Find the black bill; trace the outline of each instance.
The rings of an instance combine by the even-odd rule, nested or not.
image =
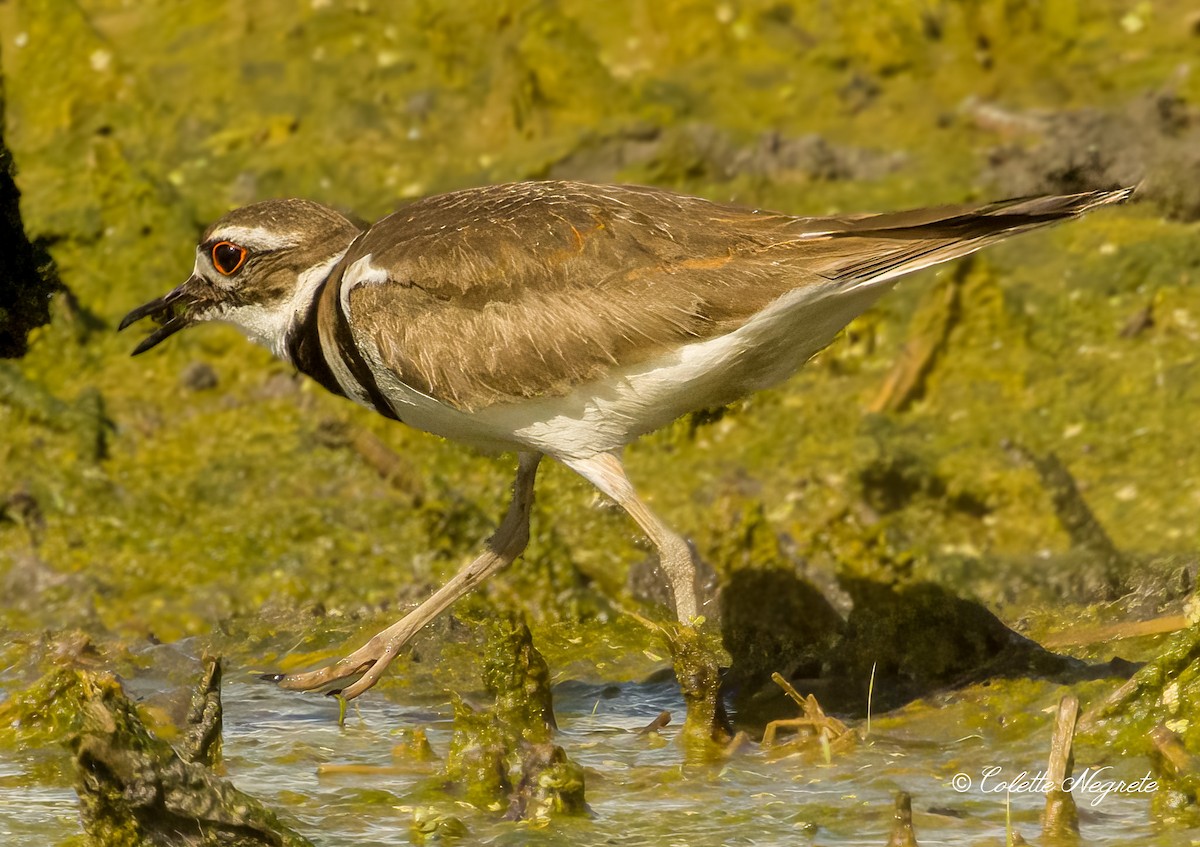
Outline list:
[[[192,316],[198,303],[198,299],[190,290],[197,280],[193,277],[172,291],[133,310],[125,316],[119,324],[118,331],[123,330],[145,317],[152,317],[160,325],[154,331],[137,345],[131,354],[135,356],[147,351],[175,333],[185,328],[195,321]]]

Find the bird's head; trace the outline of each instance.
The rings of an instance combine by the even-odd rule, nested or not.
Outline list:
[[[280,356],[285,356],[285,343],[290,327],[308,311],[319,288],[361,230],[348,219],[332,209],[304,199],[267,200],[229,212],[205,231],[197,248],[193,274],[174,290],[131,311],[120,323],[121,331],[146,316],[155,319],[160,326],[136,346],[133,356],[145,352],[178,331],[196,323],[215,320],[230,323]]]

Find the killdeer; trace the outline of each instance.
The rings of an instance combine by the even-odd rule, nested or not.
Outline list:
[[[1132,189],[1021,199],[971,207],[944,207],[877,215],[802,217],[722,204],[654,188],[557,181],[521,183],[465,190],[419,200],[363,230],[333,209],[302,199],[269,200],[232,211],[207,229],[199,243],[192,275],[173,291],[128,313],[121,330],[148,315],[161,324],[133,350],[140,355],[188,325],[213,320],[229,322],[332,392],[414,427],[490,451],[516,451],[519,458],[511,505],[481,554],[421,605],[336,663],[316,671],[272,677],[285,687],[303,690],[341,688],[349,699],[370,688],[413,635],[461,596],[513,561],[526,546],[536,470],[547,454],[574,470],[621,506],[655,544],[682,624],[696,619],[695,569],[688,543],[645,505],[624,472],[620,453],[626,444],[690,411],[723,405],[787,378],[906,274],[974,252],[1001,239],[1127,199]]]

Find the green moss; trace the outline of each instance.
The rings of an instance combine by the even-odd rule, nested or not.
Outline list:
[[[1119,98],[1131,68],[1173,67],[1170,49],[1146,51],[1097,76],[1046,58],[1045,43],[1068,44],[1082,63],[1129,39],[1106,10],[1065,3],[1019,7],[990,2],[946,8],[890,4],[864,17],[853,9],[747,7],[728,19],[672,3],[647,13],[635,41],[578,5],[519,5],[485,14],[424,4],[371,12],[371,29],[336,7],[308,10],[292,23],[286,45],[249,45],[246,32],[197,6],[94,21],[108,41],[99,40],[75,7],[26,11],[23,27],[36,49],[12,54],[11,107],[31,227],[57,237],[54,254],[84,306],[108,321],[184,276],[196,228],[234,202],[277,193],[305,194],[378,215],[405,192],[534,172],[607,126],[719,118],[735,139],[763,131],[834,131],[835,141],[906,148],[914,158],[901,172],[874,182],[735,182],[741,199],[795,210],[892,206],[962,196],[976,135],[956,123],[937,125],[934,107],[985,85],[1008,103],[1037,102],[1062,78],[1079,99]],[[436,579],[488,533],[507,475],[423,436],[370,420],[307,387],[263,402],[286,373],[226,331],[207,327],[142,360],[125,360],[128,339],[98,334],[83,344],[53,330],[37,337],[23,376],[61,399],[97,389],[119,431],[98,474],[74,465],[82,450],[13,408],[0,410],[12,439],[0,462],[44,495],[50,527],[44,555],[58,568],[78,572],[104,560],[99,612],[107,623],[168,639],[210,631],[215,620],[275,603],[343,605],[386,601],[408,582],[396,563],[418,561]],[[909,419],[947,488],[988,504],[988,523],[912,502],[894,521],[917,550],[964,547],[1005,555],[1064,544],[1024,471],[1010,467],[997,442],[1083,427],[1081,456],[1063,456],[1096,491],[1097,515],[1117,541],[1158,538],[1186,550],[1192,493],[1170,496],[1192,394],[1195,359],[1184,315],[1195,313],[1196,240],[1145,215],[1118,212],[998,252],[988,278],[963,294],[963,322]],[[734,448],[778,526],[805,548],[837,507],[838,492],[822,493],[856,453],[859,405],[872,395],[903,336],[918,282],[897,294],[803,375],[664,454],[654,438],[630,457],[635,478],[677,482],[652,494],[681,528],[700,534],[709,523],[704,493],[723,471],[717,453]],[[551,589],[535,594],[535,611],[565,605],[583,616],[601,610],[582,585],[615,589],[634,558],[623,517],[595,517],[583,492],[567,476],[545,487],[527,569]],[[350,457],[313,447],[315,419],[336,414],[373,428],[413,460],[415,474],[446,481],[411,520],[390,504],[387,491]],[[624,173],[726,196],[720,173],[664,150],[646,170]],[[888,79],[859,113],[827,107],[855,74]],[[1119,343],[1112,328],[1153,295],[1158,322],[1149,337]],[[177,381],[186,363],[212,362],[220,379],[216,392],[192,394]],[[492,92],[495,129],[460,131],[482,91]],[[1114,358],[1077,352],[1102,342],[1155,353]],[[1152,17],[1136,43],[1167,43],[1166,15]],[[171,55],[115,49],[125,43],[172,43]],[[1146,428],[1135,463],[1122,433]],[[988,35],[993,65],[977,64],[979,34]],[[326,72],[335,63],[348,79],[371,80],[350,90]],[[803,33],[820,34],[818,50],[795,52]],[[83,181],[57,177],[76,162],[87,162]],[[191,609],[161,599],[182,594],[198,598]],[[351,561],[360,575],[348,590],[342,569]],[[1113,497],[1131,484],[1140,495],[1132,501]],[[206,91],[181,103],[168,91]]]
[[[449,783],[475,805],[496,808],[507,804],[509,817],[516,819],[541,819],[554,814],[579,814],[585,811],[583,770],[568,759],[563,749],[550,742],[555,725],[548,666],[533,644],[531,633],[521,617],[512,613],[493,615],[486,624],[487,640],[483,664],[484,685],[495,701],[486,709],[474,709],[456,694],[453,699],[455,728],[444,772]]]
[[[703,625],[695,626],[675,625],[668,634],[673,660],[673,666],[686,706],[686,714],[681,740],[689,757],[696,759],[712,758],[716,752],[714,745],[722,744],[730,739],[729,723],[722,700],[719,661],[723,654],[715,633]]]
[[[549,666],[534,646],[528,626],[516,616],[510,614],[493,617],[487,624],[487,644],[483,665],[483,679],[486,690],[495,698],[494,714],[497,721],[513,735],[512,742],[540,743],[546,741],[555,725],[553,713]]]
[[[19,747],[39,748],[64,744],[82,728],[84,712],[80,698],[84,676],[79,670],[60,668],[45,675],[30,687],[17,693],[0,706],[0,725],[5,746],[11,749]]]
[[[1194,753],[1200,750],[1200,628],[1194,625],[1170,638],[1155,658],[1139,670],[1131,679],[1085,715],[1082,728],[1129,753],[1148,753],[1151,745],[1150,732],[1160,724],[1164,724],[1180,735],[1186,748]]]
[[[0,503],[27,491],[46,521],[38,540],[14,520],[0,520],[0,579],[0,605],[13,634],[3,665],[27,666],[44,630],[78,626],[134,644],[191,637],[228,646],[237,661],[260,668],[291,648],[325,656],[422,597],[470,557],[501,513],[513,462],[484,460],[328,397],[225,328],[200,328],[137,360],[127,357],[135,339],[109,332],[123,313],[186,277],[198,231],[230,206],[275,195],[308,196],[376,218],[416,195],[487,181],[555,175],[656,182],[718,198],[809,214],[884,209],[982,197],[986,151],[1003,139],[962,108],[968,97],[1009,109],[1109,108],[1169,83],[1186,102],[1197,102],[1200,75],[1173,76],[1195,53],[1184,0],[1143,7],[1118,0],[795,3],[552,3],[256,4],[253,15],[210,4],[49,3],[1,6],[9,134],[30,234],[45,239],[65,283],[104,331],[84,331],[63,300],[5,381],[40,401],[0,400]],[[1144,566],[1147,596],[1177,601],[1179,574],[1199,550],[1200,463],[1193,433],[1200,396],[1200,252],[1194,226],[1160,221],[1160,208],[1117,209],[989,251],[962,281],[957,315],[918,396],[895,412],[866,416],[906,342],[944,329],[918,311],[933,283],[928,275],[907,281],[792,381],[736,404],[715,420],[683,422],[630,448],[627,464],[644,497],[714,563],[731,594],[730,653],[753,676],[780,662],[823,667],[831,618],[804,613],[805,628],[784,627],[799,611],[824,607],[794,580],[801,571],[827,596],[835,573],[885,582],[934,581],[958,597],[979,597],[1008,621],[1034,613],[1045,631],[1121,611],[1072,607],[1059,599],[1069,574],[1086,567],[1033,468],[1013,458],[1008,443],[1059,456],[1115,547]],[[627,517],[601,503],[569,470],[544,468],[529,553],[484,591],[524,609],[551,634],[554,666],[586,679],[635,679],[657,665],[647,633],[620,619],[629,568],[646,556]],[[873,175],[730,169],[728,152],[769,150],[770,132],[786,140],[818,132],[829,145],[900,163]],[[446,663],[408,661],[379,687],[385,697],[461,685],[474,645],[429,636],[417,649]],[[375,433],[408,461],[423,497],[396,491],[352,452],[323,443],[320,424],[330,417]],[[214,368],[216,388],[197,392],[181,375],[197,360]],[[756,593],[778,595],[769,620],[749,616]],[[1120,329],[1149,306],[1153,324],[1126,338]],[[963,659],[932,649],[926,676]],[[51,735],[15,734],[12,749],[47,744]],[[693,676],[710,681],[710,659]]]
[[[460,787],[468,801],[486,807],[506,798],[513,789],[508,774],[508,760],[511,750],[505,728],[500,725],[489,711],[476,710],[457,696],[453,699],[455,734],[451,742],[446,768],[446,776],[452,785]]]

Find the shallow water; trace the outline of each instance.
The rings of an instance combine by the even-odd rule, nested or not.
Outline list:
[[[458,817],[469,827],[468,843],[507,844],[756,844],[880,845],[887,842],[895,790],[912,793],[916,832],[921,844],[1004,844],[1006,794],[954,790],[951,779],[960,771],[973,775],[990,764],[1005,768],[1001,777],[1044,768],[1052,715],[1039,713],[1063,692],[1051,683],[1018,683],[1028,700],[1024,723],[1001,749],[987,727],[979,728],[984,688],[967,690],[937,706],[917,705],[895,715],[876,717],[870,739],[826,765],[816,751],[779,756],[751,745],[720,763],[689,764],[675,738],[677,723],[662,730],[662,739],[636,733],[665,708],[680,721],[684,705],[673,682],[613,684],[570,680],[555,686],[558,741],[586,770],[590,818],[557,819],[546,825],[505,822],[500,811],[475,808],[438,789],[433,765],[412,764],[410,772],[381,775],[317,775],[323,763],[390,766],[398,728],[425,727],[434,750],[444,755],[452,731],[449,701],[435,697],[397,703],[371,694],[352,704],[344,729],[337,726],[337,702],[323,697],[291,694],[264,683],[242,681],[234,670],[224,688],[226,774],[236,785],[265,801],[300,832],[320,846],[390,844],[415,840],[409,831],[415,808]],[[0,840],[13,847],[42,847],[80,831],[71,789],[27,786],[32,760],[0,762]],[[1077,792],[1083,839],[1090,844],[1180,844],[1181,833],[1156,836],[1149,823],[1148,794],[1110,795],[1094,803]],[[1012,826],[1036,842],[1040,834],[1041,794],[1012,794]],[[1076,771],[1111,763],[1114,776],[1133,780],[1145,771],[1145,759],[1098,761],[1105,751],[1077,751]],[[141,677],[128,685],[133,696],[149,696],[159,689],[156,680]]]
[[[544,175],[662,184],[705,196],[805,214],[882,210],[1000,196],[984,163],[1006,135],[970,118],[970,101],[1016,118],[1078,107],[1113,109],[1151,89],[1200,103],[1200,75],[1177,72],[1195,59],[1194,3],[980,1],[962,4],[778,3],[615,3],[255,3],[252,18],[238,4],[0,3],[7,120],[29,233],[47,239],[62,276],[86,312],[114,327],[124,314],[187,276],[197,228],[235,205],[271,196],[308,196],[374,219],[422,193]],[[901,414],[863,415],[902,349],[929,279],[912,281],[787,386],[760,394],[699,431],[684,423],[629,450],[631,477],[724,577],[746,561],[769,568],[786,548],[828,576],[915,562],[915,574],[979,596],[1011,622],[1030,613],[1022,573],[1053,589],[1070,581],[1045,558],[1068,543],[1034,474],[999,444],[1054,450],[1119,548],[1191,557],[1200,546],[1200,458],[1193,432],[1200,401],[1200,254],[1194,225],[1164,222],[1160,205],[1104,212],[985,255],[975,267],[959,321],[921,401]],[[74,433],[0,402],[0,501],[18,488],[37,501],[48,525],[34,556],[25,526],[0,519],[0,566],[5,585],[36,587],[0,598],[0,685],[44,632],[85,628],[102,641],[216,639],[231,620],[405,604],[476,548],[510,484],[509,469],[342,405],[224,328],[201,328],[134,360],[133,342],[61,308],[20,365],[23,377],[65,403],[98,391],[113,425],[104,459],[95,432]],[[921,844],[1003,844],[1006,795],[952,790],[954,774],[1041,769],[1060,687],[1047,683],[970,691],[876,721],[870,741],[827,765],[816,755],[776,759],[752,746],[721,764],[687,764],[675,738],[684,708],[672,684],[611,683],[647,675],[613,667],[621,650],[585,636],[573,659],[556,658],[559,743],[587,768],[591,817],[538,827],[508,823],[429,788],[431,774],[318,777],[321,763],[389,765],[397,727],[425,726],[438,753],[446,752],[452,712],[439,686],[380,687],[358,702],[341,730],[334,701],[283,693],[226,664],[226,773],[319,845],[405,843],[415,807],[461,816],[473,841],[501,844],[885,844],[895,789],[912,793]],[[605,602],[562,588],[582,581],[615,598],[646,553],[633,545],[631,527],[562,468],[544,468],[530,551],[502,582],[523,608],[585,619]],[[43,846],[80,832],[75,799],[54,748],[0,755],[0,845]],[[706,148],[705,137],[758,157],[764,142],[812,137],[855,166],[837,177],[779,163],[777,176],[740,171]],[[1152,834],[1147,796],[1111,797],[1080,810],[1086,844],[1181,843],[1182,833]],[[416,509],[355,455],[320,438],[326,418],[379,433],[403,460],[426,505]],[[861,478],[900,467],[916,492],[879,526],[856,527]],[[1123,778],[1143,776],[1146,758],[1081,749],[1075,770],[1111,764]],[[1012,819],[1025,837],[1038,841],[1040,795],[1014,794]],[[146,698],[181,682],[158,667],[130,684]],[[676,717],[659,740],[631,733],[666,708]],[[191,386],[180,375],[198,363],[212,369],[218,389]],[[246,639],[265,659],[284,639],[252,629]],[[1121,327],[1152,304],[1153,322],[1128,338]]]

